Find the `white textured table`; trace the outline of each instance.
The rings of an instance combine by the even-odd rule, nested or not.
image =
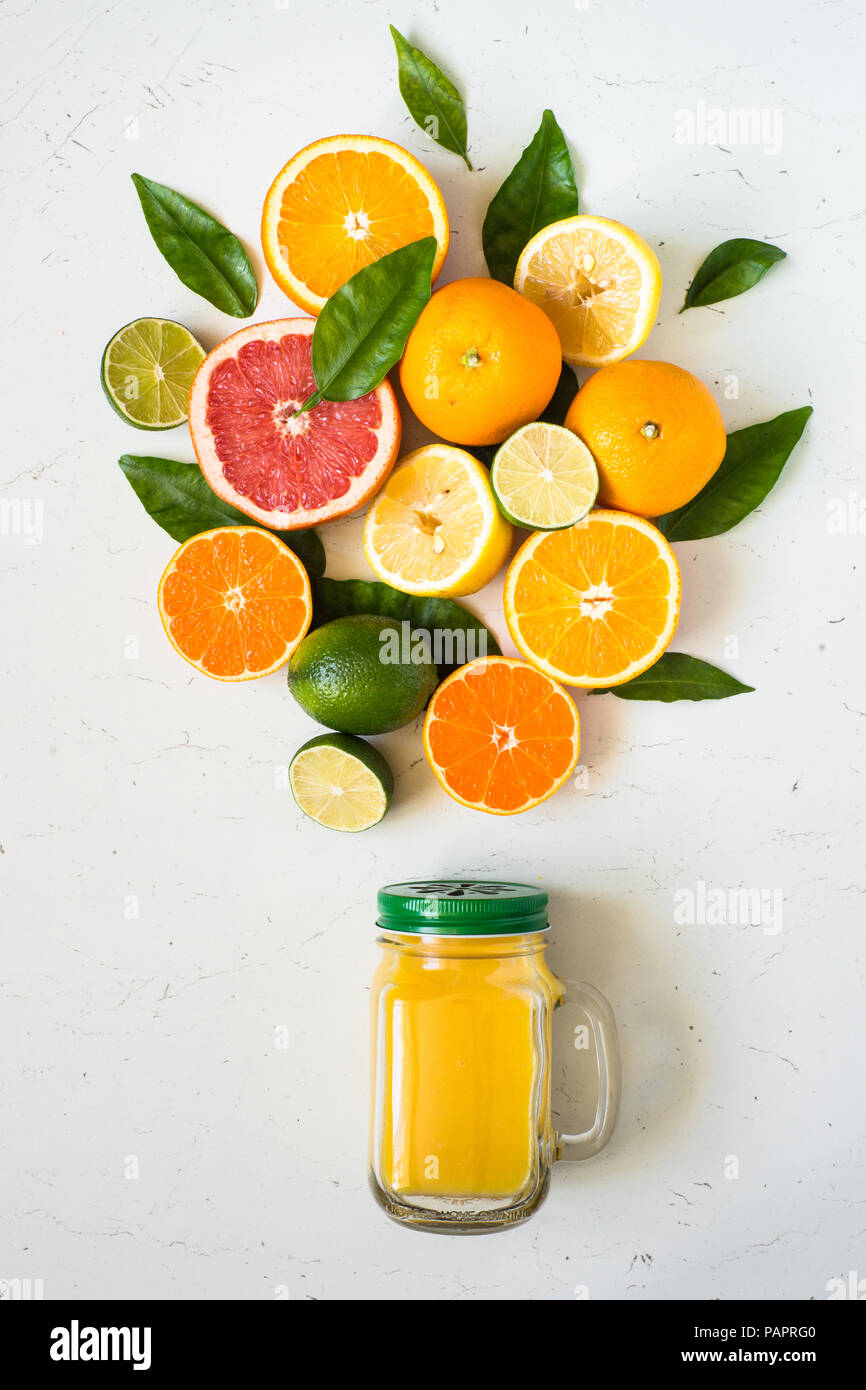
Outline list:
[[[142,0],[134,6],[11,0],[3,14],[4,319],[3,748],[2,1211],[1,1278],[43,1278],[45,1297],[493,1299],[650,1298],[826,1297],[827,1280],[865,1265],[863,1150],[863,534],[834,532],[828,507],[863,504],[863,17],[855,3],[640,4],[439,0],[439,4]],[[583,698],[585,776],[535,813],[504,822],[458,808],[432,782],[415,727],[383,740],[398,775],[396,805],[382,827],[357,839],[332,836],[300,818],[277,774],[312,728],[276,678],[231,689],[189,672],[163,638],[153,595],[174,544],[143,512],[115,464],[122,451],[191,456],[185,432],[152,437],[127,429],[102,400],[97,371],[104,342],[126,320],[151,312],[184,320],[210,347],[236,325],[183,289],[150,243],[128,175],[133,168],[196,196],[247,239],[263,284],[260,319],[291,312],[260,261],[257,219],[268,181],[291,153],[319,135],[356,130],[397,138],[424,159],[444,188],[455,232],[445,278],[483,271],[479,226],[488,200],[550,104],[573,145],[584,208],[634,225],[659,251],[665,278],[660,321],[643,353],[687,365],[715,391],[731,429],[812,401],[810,431],[768,503],[729,537],[679,546],[686,598],[676,646],[733,670],[758,692],[714,705],[642,705]],[[367,986],[374,964],[373,907],[378,884],[418,873],[524,877],[551,890],[555,967],[587,977],[611,996],[622,1030],[625,1087],[621,1123],[608,1152],[584,1166],[559,1170],[539,1217],[513,1233],[467,1241],[405,1233],[382,1217],[365,1191]],[[436,55],[467,93],[473,175],[414,128],[398,96],[389,19]],[[677,317],[687,282],[708,249],[733,234],[776,241],[790,258],[744,298]],[[763,925],[677,923],[676,895],[699,885],[781,894]],[[354,520],[325,532],[331,574],[366,574]],[[758,143],[741,141],[736,111],[758,111]],[[729,138],[708,144],[713,108],[722,108]],[[496,592],[477,605],[504,635]],[[290,1047],[274,1047],[276,1026],[288,1027]]]

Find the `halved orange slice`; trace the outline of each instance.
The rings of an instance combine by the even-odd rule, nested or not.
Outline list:
[[[497,815],[511,815],[528,810],[549,798],[566,780],[576,764],[579,751],[579,715],[572,699],[558,683],[520,659],[497,656],[477,659],[454,672],[437,688],[428,707],[424,729],[425,753],[436,778],[447,793],[462,805]]]
[[[560,531],[534,533],[517,552],[507,572],[503,597],[506,620],[515,645],[534,666],[567,684],[584,688],[605,687],[623,683],[645,670],[661,656],[673,637],[680,611],[681,575],[672,549],[659,530],[643,518],[612,510],[594,510],[578,524]]]
[[[311,586],[305,569],[293,552],[275,536],[256,527],[237,526],[219,528],[193,536],[180,546],[160,579],[158,594],[159,611],[167,636],[181,656],[204,674],[223,681],[240,681],[267,675],[285,664],[308,630],[312,616]]]
[[[262,221],[262,243],[266,262],[277,284],[297,305],[316,316],[330,296],[357,271],[390,252],[428,235],[436,236],[438,247],[431,276],[435,282],[449,248],[449,223],[440,188],[419,161],[396,143],[372,136],[340,135],[316,141],[296,154],[277,175],[265,199]]]

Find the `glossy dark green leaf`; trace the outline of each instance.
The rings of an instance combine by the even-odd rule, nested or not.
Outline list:
[[[482,230],[483,249],[491,276],[512,286],[519,256],[528,241],[541,229],[558,220],[576,215],[579,210],[579,199],[572,160],[565,139],[550,109],[544,111],[538,131],[488,206]]]
[[[563,362],[559,380],[553,396],[539,418],[549,424],[563,425],[566,415],[578,392],[579,386],[575,373],[568,363]]]
[[[786,258],[786,253],[774,245],[747,238],[737,238],[723,242],[712,251],[703,262],[689,288],[681,312],[688,308],[710,305],[739,295],[759,282],[774,263]]]
[[[329,298],[320,313],[312,336],[312,364],[317,390],[301,407],[306,411],[322,400],[350,401],[374,391],[402,355],[408,335],[430,297],[432,267],[437,245],[435,237],[429,236],[404,246],[361,269]]]
[[[481,621],[461,605],[449,599],[416,597],[405,594],[380,581],[354,580],[336,580],[323,578],[313,584],[314,620],[316,626],[339,617],[361,614],[379,615],[410,623],[412,630],[424,629],[430,634],[440,679],[473,657],[500,654],[500,649],[492,633]],[[435,644],[438,633],[440,646]]]
[[[121,469],[148,513],[175,541],[182,542],[199,533],[222,526],[241,525],[255,526],[260,524],[225,502],[214,494],[197,465],[159,457],[123,455],[118,461]],[[322,542],[314,530],[273,532],[299,556],[312,580],[324,574],[325,554]]]
[[[725,698],[742,693],[751,693],[754,689],[703,660],[678,652],[667,652],[649,669],[631,680],[610,689],[596,690],[594,694],[613,694],[622,699],[671,702],[682,700],[694,701]]]
[[[251,316],[258,300],[258,288],[254,272],[243,246],[235,235],[200,207],[175,190],[133,173],[132,179],[136,188],[148,227],[160,252],[185,285],[227,314],[241,318]]]
[[[789,456],[802,435],[813,409],[809,406],[788,411],[769,421],[744,428],[729,435],[724,459],[714,475],[696,497],[679,509],[658,518],[656,524],[670,541],[685,541],[705,538],[724,533],[737,524],[761,503],[775,484]]]
[[[426,54],[408,41],[392,24],[390,30],[398,56],[398,79],[400,92],[413,119],[440,146],[462,157],[471,171],[472,167],[467,154],[467,124],[464,103],[457,89],[450,80]]]

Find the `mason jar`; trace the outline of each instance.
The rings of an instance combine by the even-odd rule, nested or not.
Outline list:
[[[554,1162],[589,1158],[607,1143],[615,1122],[621,1080],[613,1010],[592,986],[557,979],[547,965],[548,896],[533,886],[512,882],[446,880],[390,884],[378,892],[379,964],[372,987],[372,1057],[370,1181],[374,1196],[390,1217],[407,1227],[438,1232],[482,1232],[514,1225],[532,1216],[547,1192]],[[551,1120],[551,1017],[566,997],[587,1017],[584,1032],[597,1061],[598,1089],[594,1123],[580,1134],[556,1133]]]

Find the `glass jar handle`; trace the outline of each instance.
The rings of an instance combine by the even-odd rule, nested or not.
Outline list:
[[[594,1042],[598,1071],[598,1095],[595,1118],[591,1127],[581,1134],[556,1133],[556,1159],[566,1161],[583,1160],[599,1152],[607,1144],[615,1125],[620,1095],[621,1071],[616,1026],[613,1011],[607,999],[593,987],[583,983],[563,980],[566,1002],[576,1004],[586,1013]]]

